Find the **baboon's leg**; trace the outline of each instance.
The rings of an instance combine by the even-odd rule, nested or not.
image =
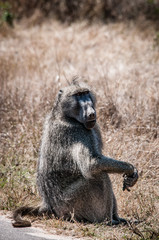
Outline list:
[[[102,180],[93,179],[89,180],[82,179],[78,181],[77,182],[70,185],[65,192],[64,202],[67,202],[71,207],[70,211],[75,220],[81,221],[96,222],[103,222],[106,216],[106,206],[105,201],[106,201],[104,189],[103,182]],[[110,216],[110,211],[108,211],[108,218],[112,217]],[[111,210],[112,212],[112,208],[111,206]]]
[[[127,222],[124,218],[120,218],[117,211],[117,203],[114,193],[113,194],[113,220],[118,221],[118,224],[123,222],[124,223],[126,224]]]
[[[113,198],[114,194],[112,188],[110,179],[108,175],[109,174],[103,173],[97,181],[97,179],[85,180],[80,180],[70,186],[69,187],[65,193],[65,201],[68,200],[68,204],[70,202],[72,206],[72,210],[71,211],[74,218],[79,221],[97,222],[101,222],[105,220],[111,225],[115,224],[119,224],[118,218],[116,219],[117,220],[113,219],[113,208],[116,215],[114,216],[118,217],[116,205],[116,200],[114,206],[114,200]]]
[[[104,174],[104,172],[102,177],[103,177],[104,190],[105,202],[106,209],[105,216],[105,220],[111,223],[112,223],[113,213],[113,193],[111,181],[107,173]]]
[[[113,194],[113,218],[114,220],[118,220],[119,216],[118,215],[117,209],[118,211],[117,207],[117,204],[116,199],[114,193]]]

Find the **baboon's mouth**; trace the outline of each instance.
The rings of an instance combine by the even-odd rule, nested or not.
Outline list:
[[[87,129],[90,129],[94,127],[96,123],[96,120],[91,120],[93,121],[88,121],[84,124]]]

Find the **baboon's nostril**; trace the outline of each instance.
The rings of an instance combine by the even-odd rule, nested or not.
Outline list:
[[[95,120],[96,116],[95,112],[91,112],[88,116],[88,120]]]
[[[92,112],[90,115],[90,118],[94,118],[95,116],[94,112],[93,114]]]

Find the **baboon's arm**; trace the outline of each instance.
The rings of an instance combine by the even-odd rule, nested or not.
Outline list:
[[[89,149],[81,144],[74,144],[72,152],[74,161],[76,161],[76,163],[78,166],[81,172],[84,177],[89,178],[94,177],[92,176],[97,175],[104,171],[104,172],[111,173],[123,173],[129,176],[132,176],[134,172],[134,166],[126,162],[120,161],[115,160],[111,158],[103,156],[102,154],[92,154]]]
[[[95,160],[91,167],[91,172],[93,175],[102,172],[100,171],[104,171],[108,173],[123,173],[129,176],[129,175],[131,176],[134,172],[134,166],[129,163],[123,161],[119,161],[108,157],[102,156],[104,155],[99,155]]]

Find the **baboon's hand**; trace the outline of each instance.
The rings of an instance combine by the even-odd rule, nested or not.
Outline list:
[[[126,188],[127,191],[131,191],[130,190],[129,188],[133,186],[134,186],[138,179],[138,172],[136,168],[134,168],[134,172],[133,175],[129,176],[125,174],[122,176],[124,177],[123,184],[123,192]]]

